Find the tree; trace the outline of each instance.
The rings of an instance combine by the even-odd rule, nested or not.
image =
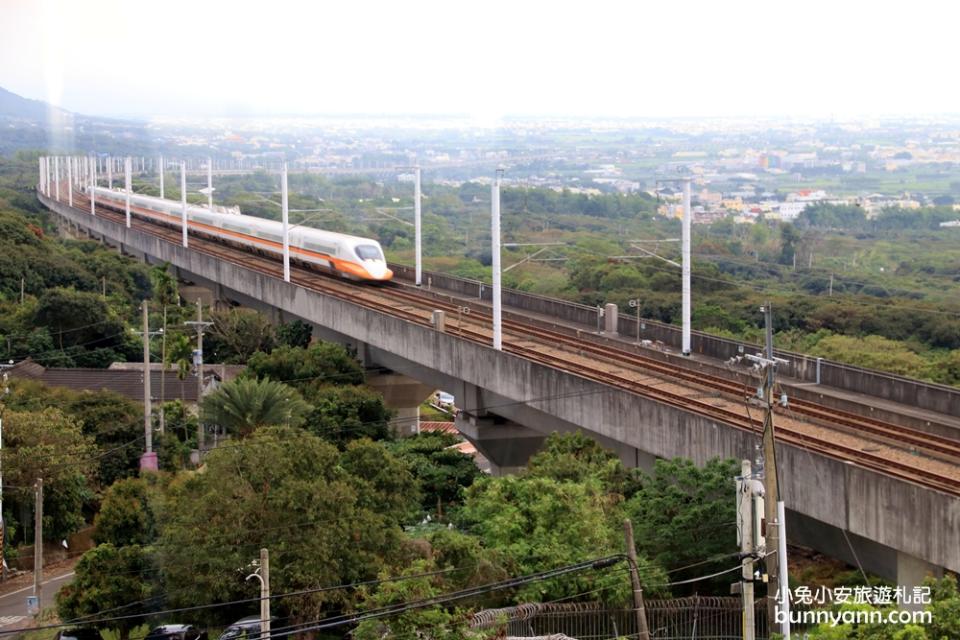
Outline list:
[[[78,530],[84,523],[82,508],[91,495],[86,479],[94,467],[91,459],[94,449],[89,439],[84,436],[78,423],[57,409],[48,408],[41,411],[6,411],[4,417],[4,435],[3,471],[5,485],[18,488],[5,506],[16,513],[18,508],[23,523],[28,524],[33,506],[32,486],[39,477],[44,479],[44,537],[48,540],[58,540]]]
[[[116,481],[106,492],[99,512],[94,519],[95,532],[92,538],[99,543],[108,543],[118,547],[134,545],[142,546],[151,543],[156,535],[156,521],[150,501],[150,487],[147,480],[142,478],[130,478]]]
[[[530,459],[526,474],[531,477],[549,477],[561,482],[583,482],[591,478],[599,479],[609,491],[625,493],[629,482],[630,474],[625,468],[617,455],[611,451],[603,448],[600,444],[579,432],[569,434],[553,433],[546,440],[542,449]]]
[[[592,478],[581,482],[562,482],[548,477],[508,477],[482,478],[467,490],[461,517],[468,530],[479,537],[486,548],[501,552],[511,574],[528,574],[607,555],[622,553],[623,541],[618,498],[607,493],[598,480]],[[630,590],[622,572],[601,572],[581,573],[519,587],[515,596],[518,601],[538,601],[569,597],[602,588],[610,602],[625,602]],[[661,570],[641,555],[639,559],[641,578],[649,593],[657,591],[657,586],[667,582]]]
[[[402,438],[388,444],[389,450],[405,462],[419,482],[423,496],[421,506],[424,511],[432,511],[436,509],[444,509],[461,502],[463,493],[481,474],[473,458],[461,452],[454,447],[459,441],[454,435],[443,433],[422,433],[411,437]]]
[[[106,367],[114,360],[125,360],[128,338],[125,326],[99,294],[55,288],[44,291],[39,298],[33,319],[34,326],[46,327],[53,338],[55,346],[68,355],[76,366]]]
[[[931,602],[925,609],[931,616],[931,623],[922,625],[912,624],[897,624],[881,622],[869,622],[854,624],[822,624],[810,630],[813,638],[832,640],[946,640],[960,637],[960,595],[957,590],[957,580],[955,576],[948,575],[939,580],[928,577],[924,584],[931,589]],[[840,612],[861,611],[867,614],[880,610],[883,619],[894,607],[879,608],[870,604],[856,604],[848,603],[837,608]]]
[[[736,531],[735,477],[739,472],[739,466],[735,460],[712,459],[701,469],[688,460],[678,458],[673,460],[657,460],[652,474],[640,475],[640,487],[626,504],[626,512],[633,522],[639,551],[647,555],[667,570],[678,570],[670,577],[677,579],[710,572],[711,566],[700,566],[689,576],[679,569],[688,564],[737,552]],[[729,566],[729,560],[714,565],[721,569]]]
[[[425,640],[480,640],[496,637],[497,630],[471,630],[469,612],[454,605],[449,608],[438,606],[403,611],[397,614],[363,621],[350,635],[357,640],[382,640],[386,638],[419,638]],[[427,599],[442,595],[445,591],[445,580],[435,576],[422,576],[437,571],[435,563],[428,559],[420,559],[404,568],[400,575],[416,576],[404,580],[385,582],[364,602],[364,609],[375,609]],[[385,573],[380,578],[391,577]]]
[[[201,406],[204,422],[218,425],[229,432],[247,436],[256,428],[269,425],[285,425],[296,426],[302,423],[311,408],[295,389],[266,378],[262,380],[242,378],[238,378],[224,384],[214,392],[204,397]]]
[[[242,446],[215,448],[206,458],[204,473],[185,474],[173,481],[167,493],[159,548],[160,561],[172,607],[249,598],[257,593],[238,568],[247,567],[262,546],[268,548],[276,564],[271,576],[274,593],[372,579],[386,566],[396,566],[403,554],[403,516],[417,505],[416,483],[408,471],[384,446],[374,443],[357,444],[345,454],[321,439],[297,428],[268,427],[257,430]],[[324,610],[352,605],[355,593],[349,590],[329,590],[280,599],[275,603],[278,615],[290,615],[295,623],[318,619]],[[221,622],[244,613],[243,608],[207,610]]]
[[[778,261],[780,264],[787,265],[793,264],[796,252],[796,246],[801,238],[795,227],[790,224],[784,224],[780,226],[781,236],[781,252]]]
[[[349,442],[362,438],[371,438],[377,440],[389,439],[393,435],[390,426],[391,411],[386,407],[382,396],[368,387],[358,386],[325,386],[308,390],[308,399],[314,408],[304,420],[304,428],[336,444],[342,448]]]
[[[263,315],[252,309],[232,308],[225,310],[212,312],[210,318],[213,323],[205,345],[205,350],[209,362],[245,363],[256,351],[271,351],[276,343],[274,328]]]
[[[88,479],[93,480],[95,475],[100,486],[108,486],[117,480],[137,473],[142,447],[138,441],[143,437],[142,410],[140,405],[110,390],[88,391],[75,391],[61,387],[49,387],[37,381],[23,379],[14,381],[14,392],[7,398],[8,406],[24,411],[41,411],[48,408],[57,408],[78,423],[83,433],[103,452],[110,453],[96,457],[96,472]]]
[[[85,622],[95,627],[118,629],[120,640],[128,640],[132,629],[144,623],[148,614],[138,615],[139,611],[149,610],[149,599],[156,591],[149,579],[151,564],[148,556],[141,546],[117,547],[111,544],[101,544],[83,554],[75,568],[75,575],[72,581],[61,588],[56,597],[57,611],[60,619],[67,620],[93,616],[103,611],[122,610],[123,618],[108,622]],[[137,603],[145,603],[136,607],[129,606]]]
[[[312,336],[312,326],[298,319],[291,322],[280,325],[277,329],[277,339],[280,344],[292,347],[306,348],[310,345]]]
[[[364,370],[358,361],[342,346],[326,342],[314,342],[305,348],[293,346],[279,346],[269,353],[259,352],[249,358],[245,375],[260,378],[266,377],[294,386],[309,396],[307,389],[328,385],[356,385],[364,382]]]

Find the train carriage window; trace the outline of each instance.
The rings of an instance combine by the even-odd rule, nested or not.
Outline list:
[[[330,246],[309,242],[305,242],[303,246],[308,250],[313,251],[327,255],[336,256],[336,248]]]
[[[252,235],[252,229],[245,227],[228,223],[224,223],[223,228],[243,234]]]
[[[275,242],[282,242],[282,238],[280,235],[264,231],[258,231],[256,234],[258,237],[269,240]]]

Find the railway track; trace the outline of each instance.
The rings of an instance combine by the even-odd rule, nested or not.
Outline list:
[[[521,344],[524,340],[540,343],[563,352],[588,356],[609,365],[633,367],[637,371],[710,391],[742,402],[752,393],[748,387],[718,376],[696,372],[623,349],[591,342],[563,332],[539,327],[508,319],[504,323],[504,350],[545,365],[599,381],[756,433],[762,429],[761,422],[741,412],[666,389],[606,370],[601,367]],[[398,284],[386,287],[361,286],[312,271],[296,267],[291,270],[292,283],[422,325],[430,326],[432,311],[438,308],[452,314],[464,306],[453,298],[443,299],[434,294],[429,297]],[[960,495],[960,479],[943,472],[913,465],[778,423],[777,440],[830,457],[854,463],[905,480]],[[827,426],[835,426],[916,451],[922,450],[944,457],[955,465],[960,459],[960,443],[947,439],[850,413],[826,408],[811,402],[793,400],[792,410]],[[192,236],[191,246],[225,261],[281,278],[282,266],[277,260],[250,253],[242,253],[219,242]],[[461,317],[457,327],[448,327],[448,332],[482,344],[490,344],[490,314],[481,307],[472,308],[467,321]],[[176,244],[180,243],[180,230],[133,217],[133,227]],[[98,207],[97,215],[123,225],[125,215],[107,207]],[[84,194],[74,194],[75,208],[89,210],[89,202]],[[409,309],[397,306],[398,298],[410,304]]]
[[[753,388],[719,376],[691,370],[682,366],[669,364],[643,355],[629,349],[594,343],[564,332],[537,327],[508,319],[503,321],[504,329],[542,339],[574,349],[579,353],[586,353],[597,356],[616,364],[629,364],[656,374],[660,374],[745,400],[753,395]],[[960,461],[960,442],[852,413],[825,407],[809,401],[792,399],[789,404],[789,409],[777,406],[776,412],[781,415],[797,414],[811,418],[829,426],[841,426],[855,433],[872,435],[901,446],[905,445],[919,451],[925,451],[941,456],[950,461]],[[433,297],[437,307],[450,313],[456,313],[459,305]],[[484,305],[477,308],[471,307],[470,315],[492,320]],[[396,285],[393,290],[399,289],[401,298],[422,300],[422,296],[409,293],[403,285]]]

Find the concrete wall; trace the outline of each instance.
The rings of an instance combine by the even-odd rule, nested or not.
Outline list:
[[[820,366],[821,384],[894,401],[953,416],[960,415],[960,389],[916,380],[822,359]],[[547,315],[595,329],[598,325],[598,308],[512,290],[504,289],[502,302],[506,306]],[[743,352],[754,353],[760,347],[695,331],[691,334],[691,348],[693,352],[722,360],[726,360]],[[439,273],[424,273],[423,280],[433,286],[480,299],[490,300],[490,287],[479,282]],[[786,351],[776,351],[778,356],[790,362],[779,369],[782,375],[808,382],[815,382],[817,378],[817,358]],[[641,331],[641,338],[661,342],[678,351],[681,345],[681,327],[652,320],[641,320],[645,326]],[[636,319],[625,314],[620,314],[618,333],[627,336],[636,336]],[[401,265],[390,265],[397,277],[413,281],[413,268]]]
[[[439,388],[453,389],[454,384],[471,385],[481,407],[469,407],[507,416],[521,424],[543,432],[578,427],[662,458],[682,456],[701,463],[715,456],[753,459],[756,436],[713,420],[621,390],[444,333],[294,285],[287,285],[276,279],[83,214],[43,199],[46,205],[98,234],[116,237],[128,248],[174,264],[185,273],[219,284],[223,290],[304,319],[353,344],[367,357],[382,360],[384,365]],[[842,528],[893,549],[903,551],[935,565],[960,572],[960,499],[782,444],[778,450],[782,473],[781,488],[787,503],[807,517]]]

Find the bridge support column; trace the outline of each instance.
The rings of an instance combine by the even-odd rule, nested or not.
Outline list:
[[[896,585],[906,587],[908,593],[912,593],[912,588],[916,586],[922,586],[926,576],[932,576],[940,579],[943,575],[943,569],[906,553],[897,550],[896,555],[896,568],[897,574]],[[924,608],[923,604],[910,602],[902,607],[907,610],[918,611]]]
[[[367,376],[367,384],[383,395],[386,406],[394,411],[393,425],[396,433],[402,437],[419,433],[420,405],[436,391],[431,387],[404,375],[395,373],[379,373]]]
[[[195,284],[193,285],[181,285],[179,288],[180,296],[189,304],[195,304],[196,300],[200,299],[202,304],[206,307],[215,307],[216,303],[218,302],[216,292],[210,288]],[[179,279],[179,274],[176,269],[172,269],[172,275]]]
[[[504,420],[496,416],[480,417],[461,411],[455,419],[456,428],[490,461],[492,475],[499,476],[517,473],[525,467],[530,457],[542,448],[546,434],[515,423]]]

